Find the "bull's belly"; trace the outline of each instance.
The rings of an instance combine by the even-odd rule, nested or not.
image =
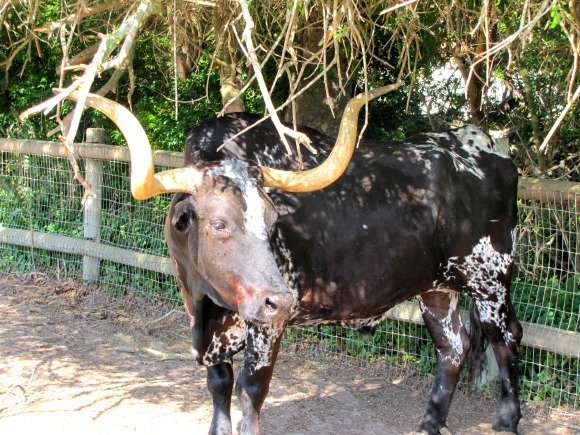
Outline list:
[[[334,318],[331,316],[319,316],[308,313],[297,311],[296,317],[292,317],[289,323],[290,326],[304,326],[327,325],[340,325],[344,327],[354,329],[360,332],[372,334],[375,330],[387,317],[388,310],[393,307],[389,307],[382,310],[380,314],[368,317],[363,317],[346,319]]]
[[[401,288],[393,292],[382,291],[379,298],[372,298],[368,300],[361,299],[351,300],[351,298],[337,295],[332,301],[327,298],[318,298],[323,300],[318,301],[306,292],[306,296],[303,296],[292,314],[289,325],[296,326],[336,324],[366,332],[372,332],[387,316],[387,312],[396,305],[415,296],[431,289],[430,287],[419,290],[411,290],[407,288]]]

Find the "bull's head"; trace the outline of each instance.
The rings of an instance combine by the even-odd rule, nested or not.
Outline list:
[[[259,169],[237,160],[225,160],[207,168],[194,194],[177,194],[174,199],[165,224],[165,231],[172,255],[180,266],[189,265],[189,270],[180,272],[180,279],[188,279],[187,289],[201,291],[219,305],[238,312],[243,318],[256,322],[284,323],[288,318],[290,309],[294,301],[275,263],[269,241],[278,215],[272,202],[261,187],[261,175]],[[200,294],[192,295],[199,300]]]
[[[294,192],[307,192],[323,188],[335,181],[346,169],[356,145],[358,113],[365,102],[398,87],[399,83],[353,97],[344,112],[335,146],[325,162],[313,169],[298,172],[278,170],[267,167],[253,167],[241,161],[225,161],[210,164],[206,162],[181,168],[154,173],[150,144],[144,130],[130,111],[117,103],[96,95],[88,95],[86,105],[97,109],[113,120],[126,138],[131,154],[131,192],[136,199],[145,199],[167,192],[182,192],[173,202],[169,220],[173,231],[182,233],[181,240],[186,241],[183,247],[202,280],[210,285],[202,290],[218,304],[238,312],[245,319],[256,322],[282,323],[288,320],[293,301],[292,294],[285,284],[277,267],[269,243],[269,237],[277,217],[274,206],[261,187],[271,187]]]

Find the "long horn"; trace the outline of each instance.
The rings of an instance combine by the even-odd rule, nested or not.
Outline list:
[[[147,199],[163,193],[172,192],[193,192],[201,183],[204,171],[191,167],[187,167],[168,170],[157,173],[154,173],[153,161],[150,143],[145,132],[139,122],[131,112],[123,106],[113,101],[99,95],[89,94],[86,100],[86,106],[97,109],[111,119],[121,131],[127,142],[131,156],[131,191],[134,198],[140,200]],[[68,98],[77,101],[77,95],[73,92]]]
[[[320,165],[315,168],[304,171],[285,171],[263,166],[261,167],[265,180],[264,185],[292,192],[307,192],[321,189],[331,184],[342,175],[347,168],[356,146],[358,114],[360,110],[365,103],[379,96],[399,88],[404,82],[398,82],[393,84],[375,89],[366,93],[361,93],[350,100],[344,111],[335,145],[326,160]]]

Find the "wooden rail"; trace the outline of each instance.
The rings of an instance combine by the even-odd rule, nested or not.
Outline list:
[[[564,181],[544,179],[539,179],[527,177],[520,177],[518,185],[518,198],[525,200],[533,200],[541,202],[560,203],[573,203],[577,206],[580,205],[580,183],[576,183]]]
[[[518,185],[518,199],[528,199],[543,202],[552,202],[556,203],[575,202],[578,206],[580,199],[580,183],[575,183],[563,181],[525,177],[520,177]],[[60,143],[49,141],[0,138],[0,151],[41,156],[66,157],[66,150]],[[98,143],[77,143],[73,145],[80,159],[111,160],[130,162],[129,148]],[[153,158],[155,165],[173,168],[183,166],[183,152],[153,151]]]
[[[169,258],[137,252],[85,239],[49,233],[11,228],[0,226],[0,243],[71,254],[93,257],[146,270],[172,275],[173,269]]]
[[[67,153],[67,149],[58,142],[35,140],[13,139],[0,138],[0,152],[6,152],[42,156],[62,157],[66,159]],[[84,159],[105,160],[113,160],[126,162],[130,162],[130,156],[129,149],[125,147],[96,143],[75,143],[74,147],[77,157]],[[163,151],[153,151],[153,156],[154,164],[166,167],[179,167],[183,165],[183,153],[179,152]]]

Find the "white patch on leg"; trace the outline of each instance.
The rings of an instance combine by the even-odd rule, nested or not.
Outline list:
[[[438,348],[437,351],[443,360],[449,360],[454,366],[459,366],[461,362],[461,356],[463,353],[463,344],[460,332],[463,326],[461,316],[458,316],[458,325],[457,330],[454,329],[452,320],[453,314],[458,308],[459,294],[454,291],[446,291],[448,294],[450,299],[447,316],[440,320],[443,332],[448,342],[452,347],[454,354],[453,356],[441,355],[441,354]],[[427,307],[420,296],[417,296],[421,309],[424,315],[427,314],[433,318],[437,318],[433,312]]]
[[[458,308],[459,297],[458,293],[454,292],[449,294],[450,300],[447,316],[440,322],[442,323],[443,331],[448,341],[451,345],[454,351],[458,355],[463,354],[463,345],[460,334],[460,330],[462,326],[462,321],[460,316],[458,316],[458,328],[456,332],[454,329],[452,323],[452,315]],[[458,357],[457,366],[459,363],[459,359]]]
[[[253,374],[258,370],[264,367],[272,366],[273,362],[272,359],[274,344],[283,331],[284,327],[280,325],[249,325],[246,332],[253,345],[251,349],[246,348],[245,362],[250,364],[248,368],[251,375]]]
[[[244,320],[237,314],[233,314],[233,317],[235,324],[223,332],[216,332],[212,337],[212,339],[205,352],[202,361],[204,366],[210,366],[218,364],[225,361],[231,361],[232,356],[244,347],[246,336],[246,325]]]
[[[251,374],[263,367],[272,366],[272,361],[273,347],[277,339],[283,331],[284,327],[280,325],[258,325],[246,323],[238,314],[234,314],[235,324],[225,331],[214,333],[213,337],[204,354],[202,361],[205,366],[212,366],[227,361],[231,362],[231,357],[236,353],[243,349],[247,344],[247,339],[251,339],[252,345],[251,349],[246,348],[245,361],[249,363],[249,370]]]
[[[493,248],[490,236],[485,236],[480,239],[477,245],[475,245],[470,255],[464,257],[462,261],[455,259],[449,259],[448,269],[455,268],[465,274],[468,279],[467,283],[469,288],[475,292],[475,302],[478,309],[481,321],[493,323],[500,328],[504,336],[504,341],[509,342],[514,340],[513,335],[507,330],[505,314],[501,309],[507,303],[507,290],[503,283],[497,278],[500,273],[506,274],[513,261],[512,253],[500,253]]]

